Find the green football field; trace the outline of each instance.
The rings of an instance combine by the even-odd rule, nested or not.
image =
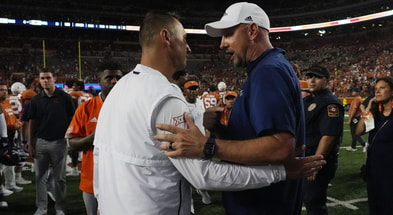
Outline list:
[[[344,136],[339,158],[339,166],[335,177],[331,183],[328,192],[328,206],[330,215],[364,215],[368,214],[366,186],[360,175],[360,168],[364,161],[365,154],[360,148],[355,152],[347,152],[344,147],[348,146],[351,140],[348,126],[345,124]],[[0,209],[0,215],[30,215],[35,213],[35,188],[34,184],[23,185],[24,189],[22,192],[6,197],[9,207],[5,209]],[[72,215],[80,215],[85,214],[81,191],[78,189],[79,181],[79,177],[67,177],[67,205],[65,213]],[[225,215],[224,211],[221,205],[221,198],[220,192],[209,192],[212,198],[212,204],[204,205],[201,201],[200,196],[194,193],[193,197],[195,210],[195,215]],[[24,178],[35,181],[32,171],[23,171]],[[50,206],[48,214],[54,214],[54,209]]]

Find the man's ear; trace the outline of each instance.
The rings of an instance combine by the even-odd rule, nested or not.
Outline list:
[[[255,38],[258,33],[259,29],[258,25],[255,23],[251,23],[248,27],[248,36],[253,39]]]
[[[162,29],[164,30],[161,30],[160,34],[160,38],[162,42],[169,45],[170,41],[170,32],[166,29]]]

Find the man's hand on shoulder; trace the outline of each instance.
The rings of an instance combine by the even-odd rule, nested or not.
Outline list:
[[[204,157],[203,150],[208,137],[204,136],[196,125],[194,124],[192,119],[185,113],[184,115],[188,128],[186,129],[180,128],[174,125],[166,124],[159,124],[156,126],[159,130],[170,132],[165,134],[158,134],[154,136],[155,139],[163,142],[160,146],[161,149],[167,150],[166,155],[170,157],[181,157],[196,158],[200,158]]]

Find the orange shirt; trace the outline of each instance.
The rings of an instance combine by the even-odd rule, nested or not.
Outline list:
[[[37,91],[36,93],[35,91],[31,89],[28,89],[24,91],[21,93],[21,99],[24,100],[29,100],[36,95],[37,95]]]
[[[360,107],[360,106],[362,102],[362,100],[360,96],[356,96],[352,101],[349,108],[348,113],[349,117],[353,118],[354,117],[359,117],[362,113]]]
[[[204,104],[205,109],[213,107],[219,104],[219,102],[221,98],[218,92],[211,92],[202,96],[203,106]]]
[[[220,123],[224,125],[228,125],[230,114],[231,110],[229,109],[228,108],[225,104],[224,106],[224,110],[221,116]]]
[[[96,129],[97,121],[103,102],[100,96],[97,96],[83,103],[78,107],[68,128],[65,136],[70,138],[77,137],[83,137],[87,136],[92,133]],[[93,193],[93,170],[94,166],[93,155],[93,145],[91,148],[83,152],[81,171],[80,185],[79,188],[84,192]]]
[[[299,80],[299,82],[301,90],[308,90],[309,86],[308,88],[308,82],[304,80]]]
[[[9,136],[10,135],[14,134],[15,131],[20,128],[22,124],[21,121],[19,121],[14,113],[14,111],[8,99],[7,99],[2,102],[0,102],[0,104],[4,114],[7,126],[7,131]]]

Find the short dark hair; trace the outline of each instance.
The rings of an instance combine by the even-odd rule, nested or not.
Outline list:
[[[79,86],[79,90],[82,90],[83,91],[85,87],[84,82],[82,81],[77,81],[79,80],[75,81],[74,80],[73,85],[77,84],[75,85]]]
[[[48,68],[44,68],[40,70],[39,69],[39,73],[52,73],[53,76],[55,76],[55,73],[51,70],[48,69]]]
[[[112,60],[106,60],[102,62],[98,65],[97,70],[98,73],[103,72],[105,70],[122,70],[122,65],[116,61]]]
[[[173,28],[174,20],[179,20],[179,16],[176,13],[156,10],[151,10],[146,14],[141,25],[140,24],[139,37],[139,42],[142,48],[143,47],[147,47],[151,45],[154,38],[162,28],[166,28],[172,33]]]

